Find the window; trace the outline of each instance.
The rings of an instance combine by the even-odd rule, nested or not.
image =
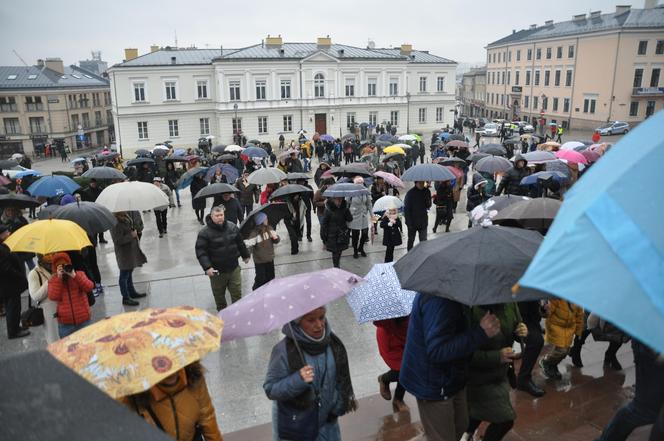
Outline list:
[[[516,61],[520,61],[521,57],[521,50],[517,50],[516,53]]]
[[[516,70],[518,71],[515,71],[515,85],[519,85],[520,81],[520,71]]]
[[[500,95],[501,99],[501,106],[504,106],[505,104],[505,99],[504,101],[505,95],[503,94]]]
[[[367,96],[376,96],[377,86],[377,78],[368,78],[367,83]]]
[[[71,117],[72,123],[71,130],[78,130],[78,128],[80,124],[79,115],[77,114],[72,114]]]
[[[647,101],[645,116],[647,118],[653,115],[655,111],[655,101],[653,100],[651,101]]]
[[[369,117],[368,122],[370,125],[375,126],[377,125],[378,112],[376,111],[370,111],[369,113]]]
[[[568,87],[572,85],[572,70],[567,70],[566,73],[565,86]]]
[[[527,71],[526,72],[525,85],[528,86],[530,85],[531,81],[531,71],[529,70]]]
[[[4,124],[5,134],[9,135],[18,134],[20,133],[20,126],[19,119],[17,118],[4,118]]]
[[[233,134],[237,134],[242,132],[242,118],[232,118],[232,126]]]
[[[165,94],[166,100],[175,100],[177,99],[176,94],[176,82],[172,81],[168,81],[164,83],[165,89]]]
[[[491,72],[491,84],[495,84],[495,72]]]
[[[583,112],[586,113],[595,113],[596,103],[596,99],[592,98],[585,98],[584,101]]]
[[[392,96],[397,96],[398,94],[398,87],[399,81],[398,83],[398,78],[390,78],[389,87],[389,95]]]
[[[496,60],[496,53],[494,52],[492,58],[492,60],[495,64]]]
[[[536,110],[538,109],[538,101],[539,97],[537,96],[533,96],[533,109]]]
[[[535,70],[534,81],[534,85],[537,86],[540,84],[540,72],[539,70]]]
[[[258,133],[261,134],[267,134],[268,132],[268,120],[267,116],[260,116],[256,119],[258,119]]]
[[[547,47],[546,50],[546,59],[551,59],[552,55],[552,49],[551,47]]]
[[[354,127],[356,119],[355,120],[356,114],[353,112],[348,112],[346,115],[346,121],[347,119],[346,126],[347,128],[351,128]]]
[[[138,130],[138,138],[139,140],[144,139],[148,139],[148,122],[146,121],[140,121],[142,122],[137,122]]]
[[[549,86],[550,82],[550,71],[548,70],[547,69],[544,73],[544,86]]]
[[[529,98],[531,98],[527,95],[525,96],[524,97],[524,108],[528,108],[529,106]]]
[[[79,94],[79,98],[78,99],[79,103],[79,107],[84,108],[89,107],[89,99],[87,95],[88,94]]]
[[[256,94],[256,100],[265,100],[266,98],[266,81],[264,80],[258,80],[255,82]]]
[[[527,61],[531,61],[532,59],[532,49],[527,49]]]
[[[570,45],[568,48],[568,58],[574,58],[574,51],[575,47],[574,45]]]
[[[643,73],[643,69],[641,68],[637,68],[639,69],[635,69],[634,74],[633,87],[638,88],[642,86]]]
[[[240,81],[230,81],[229,84],[229,95],[230,101],[239,101],[240,99]]]
[[[11,96],[9,97],[0,97],[0,112],[16,112],[18,111],[15,99],[15,97]]]
[[[26,110],[29,111],[42,111],[43,109],[43,104],[40,96],[34,96],[36,97],[28,96],[26,98]]]
[[[564,47],[561,46],[557,47],[556,57],[557,59],[561,59],[563,55],[563,48]]]
[[[94,93],[92,94],[93,102],[93,107],[98,107],[99,105],[99,95],[98,93]]]
[[[542,109],[544,110],[548,110],[548,97],[544,96],[542,99]]]
[[[500,51],[498,54],[498,63],[501,63],[501,57],[502,53]]]
[[[664,40],[657,40],[656,45],[655,55],[660,55],[664,54]]]
[[[426,123],[426,108],[419,108],[418,111],[418,120],[420,124]]]
[[[440,92],[444,92],[445,84],[445,77],[441,76],[437,77],[437,91]]]
[[[286,132],[291,132],[293,131],[292,124],[292,115],[284,115],[283,118],[283,131]]]
[[[552,111],[557,112],[558,110],[559,99],[556,97],[554,97],[553,100]]]
[[[639,104],[639,102],[633,101],[635,102],[631,102],[630,105],[629,116],[635,117],[638,116]]]
[[[536,59],[539,60],[541,59],[542,52],[541,48],[537,48],[536,51]]]
[[[323,75],[319,73],[315,75],[314,80],[314,96],[317,97],[324,97],[325,95],[325,80]]]
[[[564,113],[568,113],[570,109],[570,99],[568,98],[564,98],[563,103],[563,111]]]
[[[178,137],[179,135],[178,120],[168,120],[169,137]]]
[[[639,41],[638,46],[637,54],[640,55],[645,55],[647,51],[647,47],[648,41],[646,40],[644,41]]]
[[[355,79],[353,78],[346,78],[345,81],[345,96],[347,97],[351,97],[355,96]]]
[[[89,114],[87,113],[83,113],[82,115],[83,127],[87,129],[88,128],[90,128],[90,121]]]
[[[443,122],[444,116],[444,108],[442,107],[436,107],[436,122],[438,123]]]
[[[396,126],[398,126],[398,116],[399,112],[397,111],[391,111],[390,114],[390,121],[391,125]]]
[[[208,84],[207,80],[198,80],[197,83],[197,98],[200,99],[208,99]]]
[[[658,87],[659,83],[660,73],[661,69],[659,68],[653,68],[651,72],[650,87],[654,87],[652,88]]]
[[[280,83],[280,93],[281,99],[290,99],[291,97],[291,81],[289,80],[281,80]]]
[[[561,75],[561,71],[560,70],[556,70],[555,72],[554,79],[554,85],[556,86],[560,86]]]
[[[110,92],[105,92],[104,95],[104,102],[105,106],[110,106],[111,104],[111,97]]]
[[[427,91],[427,77],[423,76],[420,76],[419,79],[419,92],[422,93],[423,93]]]
[[[103,125],[101,111],[95,111],[95,127],[99,127]]]
[[[511,71],[508,71],[507,74],[507,84],[510,85],[511,83]]]
[[[512,51],[509,51],[508,54],[508,62],[511,62],[512,60]]]
[[[114,124],[113,121],[113,115],[111,110],[107,108],[106,113],[107,124],[112,126]]]
[[[201,118],[199,119],[200,133],[202,135],[209,135],[210,131],[209,118]]]
[[[30,117],[29,120],[30,127],[32,135],[33,134],[40,134],[44,133],[45,126],[44,123],[44,118],[42,117]]]

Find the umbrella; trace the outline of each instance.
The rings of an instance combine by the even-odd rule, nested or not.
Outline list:
[[[238,145],[233,144],[231,145],[226,146],[225,151],[226,152],[240,152],[244,150],[244,148]]]
[[[225,153],[218,157],[218,159],[221,161],[232,161],[238,158],[235,154],[231,153]]]
[[[444,141],[448,140],[449,137],[450,139],[451,134],[448,132],[442,132],[438,134],[439,139],[443,140]]]
[[[395,158],[397,158],[401,156],[404,156],[400,153],[391,153],[386,155],[382,158],[382,162],[386,162]]]
[[[405,153],[404,149],[398,146],[394,145],[393,145],[384,149],[383,151],[385,154],[396,153],[398,154],[405,155]]]
[[[211,148],[211,152],[220,154],[224,152],[226,147],[226,145],[216,145]]]
[[[17,161],[12,159],[8,160],[0,160],[0,169],[4,170],[7,169],[11,169],[18,166],[19,165]]]
[[[154,159],[141,157],[142,158],[138,158],[127,161],[125,165],[128,166],[140,166],[143,164],[155,164],[155,163]]]
[[[436,164],[418,164],[406,170],[402,177],[402,181],[448,181],[456,178],[446,167]]]
[[[393,144],[387,148],[392,147],[399,147],[405,150],[409,150],[412,149],[412,146],[404,143],[395,143],[397,144]]]
[[[16,160],[17,161],[21,161],[24,156],[24,154],[20,153],[15,153],[13,154],[12,154],[10,159]]]
[[[547,149],[561,148],[561,144],[553,141],[548,141],[546,142],[541,144],[538,146]]]
[[[398,140],[401,141],[416,141],[417,139],[418,138],[414,135],[410,134],[405,134],[407,135],[402,135],[398,137]]]
[[[600,143],[596,144],[593,144],[588,147],[587,150],[594,151],[598,152],[601,155],[605,153],[608,149],[609,148],[609,144],[605,143]]]
[[[593,163],[597,161],[598,161],[601,156],[601,154],[594,150],[591,150],[587,149],[580,152],[585,157],[588,162],[589,163]]]
[[[392,145],[392,144],[391,140],[383,141],[379,140],[374,144],[376,145],[383,148],[388,146]]]
[[[117,398],[143,392],[180,369],[202,358],[208,353],[219,349],[223,324],[219,318],[203,310],[189,306],[166,308],[148,308],[138,311],[120,314],[101,320],[49,345],[48,350],[58,360],[112,397]]]
[[[261,144],[261,142],[260,141],[256,139],[251,139],[253,140],[249,140],[248,143],[251,144],[257,145],[257,146]]]
[[[377,138],[378,141],[386,141],[390,142],[396,138],[392,135],[388,133],[386,133],[379,135]],[[398,141],[398,138],[395,140]]]
[[[251,146],[252,147],[248,147],[243,150],[242,155],[246,156],[250,158],[256,157],[263,158],[268,156],[268,153],[263,149],[259,147]]]
[[[297,154],[299,153],[298,150],[291,148],[288,149],[278,154],[278,158],[280,159],[284,159],[288,157],[292,154]]]
[[[363,186],[358,184],[346,183],[340,183],[329,186],[323,194],[324,197],[353,197],[371,194],[369,190]]]
[[[207,170],[205,179],[209,182],[212,180],[218,170],[220,170],[223,177],[225,177],[228,183],[235,183],[239,176],[238,170],[233,166],[229,164],[216,164],[212,166]]]
[[[170,150],[171,147],[168,145],[158,144],[160,145],[155,145],[152,150],[153,153],[158,150],[166,150],[166,151]],[[166,142],[169,143],[170,145],[170,142]]]
[[[464,172],[458,168],[453,166],[447,165],[443,167],[445,167],[451,172],[452,172],[457,180],[462,178],[464,174]]]
[[[343,135],[341,139],[345,141],[346,140],[353,140],[355,139],[355,135],[350,133],[349,134]]]
[[[491,225],[493,218],[497,215],[499,211],[515,203],[522,201],[529,200],[529,197],[512,195],[508,194],[507,195],[495,196],[489,199],[489,200],[474,208],[469,215],[471,221],[473,226],[487,225]]]
[[[393,267],[393,263],[386,263],[382,264],[375,264],[365,277],[366,283],[361,284],[352,289],[345,299],[353,312],[358,323],[361,324],[366,322],[408,316],[411,311],[416,292],[402,289],[400,282]]]
[[[249,175],[247,180],[251,184],[259,185],[263,185],[273,183],[277,183],[283,180],[287,180],[287,174],[276,168],[273,167],[269,168],[263,168],[256,170]]]
[[[100,153],[95,156],[96,159],[99,160],[103,161],[112,160],[120,156],[118,152],[110,152]]]
[[[393,207],[400,211],[404,210],[403,209],[403,201],[397,197],[388,195],[378,198],[373,206],[372,211],[374,213],[384,213],[389,208]]]
[[[85,231],[77,224],[68,220],[53,219],[49,220],[39,220],[21,227],[11,234],[4,242],[13,252],[24,252],[42,254],[48,254],[63,251],[79,251],[84,248],[92,245]]]
[[[5,188],[1,186],[5,186],[11,183],[12,181],[5,176],[1,174],[0,175],[0,188]],[[4,190],[6,191],[6,187]]]
[[[463,168],[463,167],[467,166],[467,162],[464,160],[460,158],[456,157],[439,157],[437,163],[444,166],[455,166],[455,165]]]
[[[28,169],[19,172],[14,175],[14,179],[21,179],[27,176],[33,176],[37,177],[41,176],[41,172],[40,172],[36,170]]]
[[[376,177],[380,177],[382,178],[390,185],[397,188],[405,188],[405,186],[402,180],[396,176],[394,174],[383,171],[378,171],[374,173],[375,178]]]
[[[82,177],[93,179],[106,180],[123,180],[128,179],[126,175],[118,170],[112,167],[101,166],[99,167],[94,167],[88,170],[82,174]]]
[[[81,186],[67,176],[59,175],[54,175],[50,176],[46,176],[42,177],[30,185],[27,190],[32,196],[41,196],[49,198],[66,194],[72,194],[81,187]]]
[[[345,176],[349,177],[360,176],[368,177],[372,176],[372,172],[367,168],[366,164],[356,164],[352,163],[350,164],[331,168],[331,173],[336,176]]]
[[[559,160],[555,160],[555,161],[546,162],[546,171],[557,171],[566,175],[568,179],[569,178],[571,177],[571,172],[569,166],[564,162]]]
[[[561,206],[561,201],[549,198],[543,197],[519,202],[511,205],[498,213],[493,219],[493,223],[506,226],[514,226],[541,231],[547,231]]]
[[[283,186],[282,186],[270,194],[269,199],[272,200],[276,198],[280,198],[292,195],[308,192],[314,192],[311,188],[301,185],[295,184],[288,184]]]
[[[454,140],[447,143],[448,148],[449,147],[464,148],[469,148],[469,144],[464,141],[460,140]]]
[[[22,209],[27,208],[34,208],[42,204],[39,201],[32,197],[28,195],[24,194],[2,194],[0,197],[0,208],[14,207]]]
[[[210,197],[214,197],[221,194],[230,193],[240,192],[240,190],[233,186],[225,183],[215,183],[207,186],[201,189],[194,197],[194,199],[206,198]]]
[[[95,202],[104,206],[112,212],[151,210],[157,207],[168,206],[169,202],[167,197],[162,190],[153,184],[136,181],[131,182],[126,182],[116,183],[108,186],[101,192]]]
[[[146,157],[151,155],[151,152],[145,149],[139,149],[134,152],[134,154],[138,157]]]
[[[117,402],[58,361],[48,352],[44,350],[21,352],[3,359],[0,387],[3,397],[0,407],[3,422],[2,427],[3,439],[15,439],[61,441],[82,440],[109,441],[136,440],[163,441],[173,440],[168,435],[149,424],[126,406]],[[30,423],[26,425],[26,415],[29,415]]]
[[[169,154],[170,150],[171,149],[165,148],[155,147],[152,151],[152,155],[156,157],[163,157]],[[165,146],[160,146],[163,147]]]
[[[402,288],[447,298],[470,306],[533,300],[547,297],[542,293],[526,290],[514,298],[511,288],[523,274],[542,241],[542,236],[537,232],[523,229],[496,226],[470,228],[464,231],[449,233],[442,237],[420,243],[397,262],[394,266],[400,280]]]
[[[661,129],[664,125],[664,112],[658,112],[640,124],[626,135],[565,194],[565,199],[540,249],[520,281],[521,286],[542,290],[591,310],[658,352],[664,352],[664,237],[660,220],[664,217],[664,206],[653,199],[652,192],[648,191],[661,175],[661,165],[664,161],[664,140],[661,135]]]
[[[487,144],[480,146],[479,151],[483,153],[487,153],[493,155],[501,156],[505,156],[507,152],[504,146],[497,144],[493,143],[495,144]]]
[[[581,142],[577,141],[570,141],[566,142],[560,146],[560,150],[573,150],[578,147],[585,146],[585,144]]]
[[[582,154],[577,152],[573,150],[560,150],[554,153],[557,158],[565,160],[568,162],[573,163],[587,164],[588,162],[586,158]]]
[[[353,288],[365,280],[349,272],[336,268],[332,268],[275,279],[264,285],[221,311],[218,315],[224,320],[225,330],[221,340],[226,341],[240,338],[266,334],[278,329],[283,325],[317,308],[325,305],[347,294]]]
[[[179,155],[173,155],[165,158],[164,159],[165,161],[170,162],[188,162],[188,160],[186,158],[186,157]]]
[[[177,189],[183,189],[189,186],[193,180],[194,176],[200,174],[204,175],[208,168],[209,167],[195,167],[188,170],[178,179],[177,184]]]
[[[74,164],[78,162],[87,162],[87,159],[83,157],[77,157],[70,161],[70,164]]]
[[[534,185],[543,180],[547,180],[551,179],[557,182],[567,181],[570,177],[564,173],[557,171],[542,171],[529,175],[525,177],[521,180],[520,185]]]
[[[556,157],[554,153],[546,151],[537,150],[530,152],[521,155],[525,160],[532,164],[536,164],[545,163],[551,161],[556,161]]]
[[[481,159],[491,155],[487,153],[478,152],[471,154],[466,160],[475,164]]]
[[[455,140],[466,141],[466,137],[464,135],[458,134],[452,134],[449,138],[449,140]]]
[[[327,134],[325,134],[320,136],[320,140],[328,142],[334,142],[335,140],[334,136]]]
[[[50,205],[42,206],[37,214],[37,219],[42,220],[46,220],[51,219],[54,217],[55,213],[61,207],[58,203],[58,205]]]
[[[291,173],[287,173],[287,178],[289,181],[296,180],[306,180],[310,179],[310,178],[309,174],[301,172],[289,172]]]
[[[243,239],[248,239],[252,231],[255,227],[254,216],[259,213],[263,213],[267,215],[269,224],[274,228],[283,219],[289,215],[289,212],[287,204],[282,202],[270,202],[260,206],[249,214],[242,222],[239,227]]]
[[[489,156],[479,160],[473,169],[479,172],[484,172],[494,174],[499,173],[503,173],[511,169],[513,165],[510,161],[505,158],[501,156]]]
[[[332,173],[331,169],[327,170],[320,176],[321,181],[322,180],[326,179],[330,179],[334,180],[335,178],[335,177]]]
[[[61,206],[52,213],[49,213],[50,218],[68,220],[77,224],[82,228],[90,235],[94,235],[109,230],[117,224],[117,220],[111,211],[96,202],[90,202],[82,201],[80,202],[72,203]]]

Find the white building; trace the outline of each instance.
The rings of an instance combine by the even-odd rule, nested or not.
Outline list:
[[[177,49],[152,47],[151,52],[139,57],[135,49],[125,50],[127,60],[109,69],[117,140],[125,152],[171,140],[176,146],[193,147],[201,136],[214,135],[218,143],[232,143],[234,129],[241,129],[246,138],[275,143],[282,132],[287,140],[296,138],[298,129],[340,136],[347,133],[349,124],[392,122],[400,131],[425,132],[452,124],[455,101],[455,62],[405,45],[394,49],[360,48],[332,43],[329,37],[318,39],[317,43],[283,43],[282,37],[269,37],[262,43],[241,49]]]

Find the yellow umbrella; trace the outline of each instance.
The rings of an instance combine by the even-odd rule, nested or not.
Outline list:
[[[396,153],[400,154],[405,155],[405,153],[404,149],[398,146],[394,145],[388,147],[383,150],[384,153]]]
[[[40,220],[24,226],[18,229],[7,238],[4,243],[14,252],[28,252],[46,255],[47,254],[64,251],[77,251],[92,245],[85,231],[77,224],[68,220],[51,219],[47,220]]]
[[[49,345],[48,349],[54,357],[112,397],[117,398],[145,391],[180,369],[202,358],[208,353],[219,349],[223,324],[220,318],[203,310],[188,306],[160,309],[150,308],[139,311],[121,314],[99,321]]]

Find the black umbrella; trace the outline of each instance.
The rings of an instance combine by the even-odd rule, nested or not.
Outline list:
[[[55,212],[61,208],[61,206],[57,204],[51,204],[53,205],[48,205],[40,208],[39,212],[37,214],[37,218],[40,220],[46,220],[50,219],[55,218]]]
[[[186,171],[178,180],[176,184],[178,189],[182,189],[189,185],[192,181],[195,176],[202,173],[204,177],[204,175],[208,168],[209,167],[195,167]]]
[[[523,201],[531,199],[525,196],[506,194],[504,195],[494,196],[484,203],[487,209],[488,209],[500,212],[502,210],[512,205]]]
[[[119,153],[115,152],[109,152],[105,153],[100,153],[96,155],[95,154],[95,159],[104,161],[105,160],[111,160],[116,158],[119,157]]]
[[[226,145],[216,145],[211,148],[211,152],[216,153],[223,153],[226,147]]]
[[[7,169],[11,169],[19,165],[17,161],[13,160],[9,159],[10,160],[0,160],[0,169],[4,170]]]
[[[338,183],[328,187],[323,194],[323,196],[328,197],[354,197],[358,196],[371,195],[370,191],[362,185],[350,183]]]
[[[449,158],[445,158],[439,161],[438,164],[446,166],[457,166],[464,167],[468,164],[467,163],[466,161],[460,158],[456,157],[453,157]]]
[[[54,212],[52,216],[53,219],[60,219],[69,220],[76,223],[90,235],[98,234],[111,229],[117,224],[117,220],[113,213],[103,206],[94,202],[81,201],[64,205]]]
[[[211,197],[226,193],[233,193],[241,191],[232,185],[224,183],[215,183],[207,186],[202,189],[195,195],[194,199],[197,199]]]
[[[0,197],[0,208],[14,207],[22,209],[27,208],[33,208],[42,204],[39,201],[32,197],[28,195],[24,194],[2,194]]]
[[[276,198],[313,191],[311,188],[302,185],[294,184],[289,184],[280,187],[276,190],[270,195],[269,199],[272,200]]]
[[[485,153],[492,155],[505,156],[507,153],[506,149],[502,146],[503,145],[492,143],[494,144],[488,144],[482,145],[479,149],[480,152]]]
[[[0,402],[0,414],[2,418],[2,439],[65,441],[80,440],[113,441],[135,440],[164,441],[173,440],[168,435],[152,426],[130,409],[114,400],[110,397],[58,361],[46,350],[21,353],[2,359],[2,375],[0,375],[0,388],[2,395]]]
[[[431,181],[450,181],[457,178],[450,170],[443,166],[438,164],[427,164],[420,164],[410,167],[401,177],[402,181],[422,181],[426,182]]]
[[[146,157],[150,156],[151,152],[145,149],[139,149],[134,152],[137,157]]]
[[[452,134],[448,139],[448,141],[458,140],[463,141],[465,142],[466,140],[465,136],[460,134]]]
[[[138,166],[146,163],[150,164],[154,164],[155,162],[153,159],[149,158],[137,158],[135,159],[129,160],[126,164],[126,166]]]
[[[170,156],[165,158],[164,160],[168,162],[188,162],[188,161],[184,156],[180,156],[174,155],[175,156]]]
[[[284,218],[289,215],[289,212],[287,204],[282,202],[271,202],[261,206],[251,212],[240,225],[239,228],[243,238],[247,239],[256,225],[254,219],[255,215],[262,212],[268,216],[268,223],[274,228]]]
[[[127,175],[112,167],[100,166],[98,167],[94,167],[90,169],[83,173],[82,177],[93,179],[106,180],[123,180],[127,179]]]
[[[355,139],[355,135],[350,133],[349,134],[343,135],[341,139],[344,140],[353,140]]]
[[[331,174],[338,176],[345,176],[349,177],[358,176],[364,176],[369,177],[373,175],[371,171],[367,167],[365,164],[349,164],[337,167],[331,168]]]
[[[443,297],[469,305],[485,305],[542,299],[547,296],[543,293],[531,290],[520,290],[515,298],[512,293],[512,288],[518,281],[530,263],[543,239],[542,235],[535,231],[497,226],[471,228],[460,232],[449,233],[442,237],[420,243],[397,262],[394,267],[403,288],[427,294]]]
[[[234,154],[230,153],[227,153],[223,154],[218,158],[220,161],[229,160],[233,160],[237,159],[237,156]]]
[[[253,144],[258,146],[262,144],[261,143],[259,140],[253,139],[254,140],[250,140],[249,139],[248,144]]]
[[[505,158],[501,156],[488,156],[481,159],[476,163],[474,169],[479,172],[484,172],[493,174],[498,173],[502,173],[507,171],[511,169],[513,165],[510,161]]]
[[[491,155],[487,153],[477,152],[472,154],[467,158],[467,161],[474,163],[476,163],[483,158],[484,158]]]
[[[384,156],[381,161],[384,162],[395,159],[396,158],[404,156],[402,153],[394,152],[395,153],[390,153]]]
[[[551,225],[561,205],[559,200],[544,197],[522,201],[513,204],[499,211],[497,215],[492,219],[493,223],[506,226],[514,226],[541,231],[546,231]]]
[[[289,172],[291,173],[287,173],[287,180],[291,181],[292,180],[307,180],[311,178],[307,173],[297,172]]]

